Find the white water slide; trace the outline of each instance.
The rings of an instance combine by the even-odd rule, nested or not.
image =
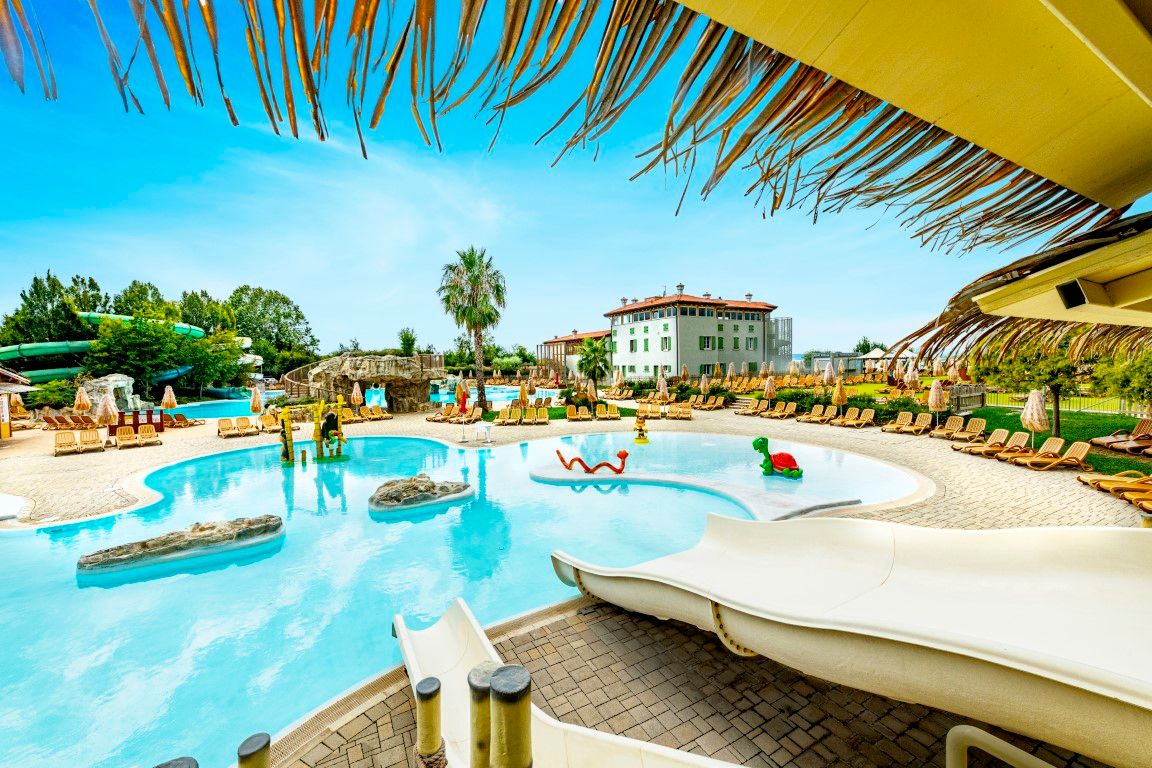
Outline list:
[[[934,529],[881,522],[830,518],[757,523],[712,515],[700,543],[685,551],[626,568],[599,567],[558,551],[551,558],[560,580],[618,606],[664,619],[676,619],[713,632],[736,654],[766,656],[810,675],[856,688],[977,718],[1123,768],[1149,768],[1152,759],[1152,529],[1060,527],[973,531]]]
[[[409,630],[400,614],[394,618],[394,629],[402,651],[405,666],[412,685],[429,676],[437,677],[441,684],[441,718],[446,757],[450,766],[469,766],[470,728],[470,697],[467,674],[482,661],[503,662],[464,601],[458,598],[438,622],[424,630]],[[533,706],[532,711],[533,768],[717,768],[733,768],[732,764],[661,746],[560,722]]]

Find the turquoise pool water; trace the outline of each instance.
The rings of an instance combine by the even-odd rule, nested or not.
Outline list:
[[[519,398],[519,387],[485,385],[486,395],[490,403],[496,406],[503,406],[514,400]],[[454,389],[446,392],[434,393],[429,397],[431,402],[443,404],[456,402]],[[558,390],[538,388],[536,392],[530,399],[551,397],[555,400]],[[475,401],[477,394],[476,387],[471,387],[469,397],[470,403]]]
[[[350,463],[283,470],[274,445],[194,459],[154,472],[146,481],[165,498],[137,512],[72,525],[0,536],[0,659],[0,765],[9,768],[54,765],[145,768],[179,755],[192,754],[207,768],[229,766],[241,739],[257,730],[276,732],[339,693],[400,661],[390,630],[391,616],[400,611],[419,625],[436,619],[455,596],[464,596],[484,624],[573,596],[553,575],[547,554],[557,547],[598,562],[626,565],[686,548],[700,536],[707,513],[747,517],[747,511],[719,495],[660,485],[578,489],[531,482],[529,468],[555,461],[555,448],[600,460],[626,446],[637,471],[736,477],[743,483],[791,494],[804,485],[834,494],[852,489],[869,501],[904,495],[914,483],[897,469],[861,457],[779,442],[774,449],[794,451],[806,469],[803,482],[761,477],[747,439],[687,434],[655,434],[651,445],[638,447],[620,433],[549,439],[491,449],[465,450],[426,440],[384,437],[355,438],[349,441]],[[95,580],[78,581],[74,563],[83,553],[208,520],[266,513],[283,515],[287,532],[282,541],[250,552],[132,571]],[[381,482],[423,471],[438,479],[465,479],[479,490],[475,499],[406,515],[370,514],[366,499]]]
[[[221,399],[188,404],[179,406],[168,413],[181,414],[191,419],[232,418],[243,416],[251,416],[249,399]],[[269,391],[265,396],[265,402],[284,393],[280,391]]]

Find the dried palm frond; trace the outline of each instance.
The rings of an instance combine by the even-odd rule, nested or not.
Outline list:
[[[1152,230],[1152,212],[1115,220],[1071,240],[1062,246],[1026,257],[978,278],[952,297],[940,315],[896,343],[891,350],[895,357],[919,343],[918,360],[946,357],[966,356],[978,359],[986,355],[999,356],[1009,355],[1026,339],[1028,349],[1046,351],[1069,342],[1069,354],[1073,359],[1097,355],[1135,354],[1152,349],[1152,328],[1001,316],[982,313],[975,299],[979,296],[1084,254],[1148,231]]]
[[[297,93],[303,93],[317,137],[327,137],[321,84],[333,55],[331,34],[342,9],[350,20],[346,42],[351,44],[344,94],[364,153],[361,115],[368,90],[378,94],[368,124],[378,126],[400,67],[407,64],[410,110],[424,142],[440,145],[438,118],[476,94],[497,134],[507,112],[559,77],[585,43],[596,50],[583,85],[548,133],[570,122],[571,132],[559,154],[599,141],[675,61],[682,63],[658,141],[643,154],[641,173],[663,168],[684,176],[687,194],[701,149],[710,154],[698,192],[705,198],[730,176],[746,173],[745,191],[769,214],[786,207],[802,207],[813,217],[854,207],[884,206],[922,242],[946,250],[984,245],[1005,246],[1041,235],[1054,243],[1115,219],[1116,212],[801,61],[787,56],[671,0],[503,0],[461,0],[451,57],[437,58],[436,21],[447,8],[434,0],[386,0],[387,13],[379,14],[381,0],[313,0],[306,9],[304,0],[240,0],[235,30],[221,29],[211,0],[149,0],[164,36],[153,37],[143,0],[129,0],[140,32],[130,45],[142,45],[166,104],[167,90],[155,48],[157,38],[167,44],[191,98],[204,100],[192,40],[202,35],[209,40],[222,99],[233,123],[237,121],[220,72],[220,40],[243,36],[261,102],[274,131],[285,118],[293,136],[298,136]],[[23,88],[23,45],[32,49],[47,94],[56,92],[22,7],[33,0],[0,0],[0,50],[10,75]],[[131,67],[123,68],[94,1],[88,0],[123,102],[140,106],[128,84]],[[502,17],[484,66],[458,88],[474,52],[482,19],[488,10]],[[281,74],[273,78],[267,37],[277,41]],[[276,35],[266,36],[260,9],[271,5]],[[407,19],[393,39],[391,24],[394,14]],[[187,9],[191,1],[200,3],[199,19]]]

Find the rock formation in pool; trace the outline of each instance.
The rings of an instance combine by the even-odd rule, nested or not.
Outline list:
[[[381,385],[385,388],[388,410],[396,413],[414,412],[429,409],[430,383],[445,376],[447,372],[442,368],[425,367],[421,357],[409,357],[345,354],[318,362],[308,373],[308,384],[317,392],[351,392],[354,383],[359,382],[365,391],[375,385]]]
[[[205,550],[259,543],[282,532],[283,523],[280,517],[272,515],[263,515],[258,517],[200,523],[195,523],[185,529],[171,532],[152,538],[97,551],[81,557],[76,567],[81,570],[115,568],[145,564],[149,561],[199,554],[199,550]]]
[[[370,504],[376,508],[390,509],[428,504],[447,499],[462,497],[470,493],[472,487],[466,482],[436,482],[423,473],[411,477],[389,481],[380,486],[370,497]]]

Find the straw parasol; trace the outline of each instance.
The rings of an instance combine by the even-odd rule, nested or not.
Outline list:
[[[528,396],[535,396],[537,389],[533,380],[530,375],[528,383]]]
[[[788,368],[788,375],[793,377],[799,375],[799,367],[796,361],[794,359],[790,364]]]
[[[526,405],[527,400],[529,395],[527,386],[522,382],[519,388],[518,398],[522,405]]]
[[[73,406],[73,410],[77,412],[86,412],[91,410],[92,404],[87,392],[83,387],[79,387],[76,392]]]
[[[97,407],[95,414],[95,419],[100,426],[111,426],[119,423],[119,412],[115,400],[110,392],[103,395]]]
[[[623,387],[624,383],[624,378],[622,368],[617,368],[614,379],[614,386],[618,388]]]
[[[701,375],[699,385],[700,393],[705,395],[708,393],[710,386],[710,380],[709,375],[706,373]]]
[[[1021,424],[1032,433],[1032,442],[1034,446],[1035,433],[1048,431],[1050,427],[1047,414],[1044,395],[1040,389],[1032,389],[1029,394],[1026,402],[1021,412]]]
[[[919,389],[919,372],[915,365],[910,365],[904,378],[904,381],[910,389],[915,390]]]
[[[720,362],[716,362],[714,365],[713,374],[713,378],[717,379],[721,378],[724,374],[722,366]]]
[[[768,376],[765,382],[763,397],[771,403],[771,400],[776,397],[776,391],[775,376]]]
[[[761,361],[759,368],[758,375],[761,379],[768,375],[768,370],[766,361]]]
[[[690,375],[688,366],[685,364],[681,366],[680,375],[681,380],[686,382],[690,380]]]
[[[597,393],[595,381],[590,377],[587,382],[587,394],[590,401],[594,402],[599,399]]]
[[[731,382],[735,378],[736,374],[736,368],[734,362],[730,362],[728,365],[727,372],[725,380],[726,383]]]
[[[260,414],[263,410],[263,400],[261,392],[257,387],[253,387],[250,402],[250,412],[253,414]]]
[[[928,397],[927,405],[930,411],[937,414],[946,410],[948,406],[946,396],[940,379],[935,379],[932,383]],[[935,420],[938,424],[938,415]]]
[[[749,375],[749,365],[747,361],[741,362],[740,374],[743,378]]]
[[[662,371],[657,380],[657,390],[662,398],[667,399],[669,394],[668,389],[667,381]]]
[[[358,382],[354,382],[349,401],[354,407],[358,407],[365,402],[363,392],[360,383]]]
[[[865,362],[865,368],[864,366],[865,373],[872,374],[875,370],[875,362],[870,359]]]
[[[832,385],[836,377],[830,360],[826,365],[823,374],[823,384],[827,386]]]
[[[954,361],[952,361],[949,367],[947,372],[947,376],[950,381],[955,382],[959,381],[959,369],[957,363]]]
[[[840,360],[837,367],[837,371],[840,376],[844,376],[846,369],[845,362],[842,360]]]
[[[835,386],[831,398],[832,405],[837,406],[844,406],[847,402],[847,394],[842,377],[837,377],[835,380]]]
[[[905,373],[905,368],[903,362],[898,360],[894,369],[892,373],[894,379],[898,381],[903,380]]]
[[[943,364],[938,358],[933,361],[932,370],[932,377],[941,377],[945,375],[945,370]]]
[[[177,407],[177,401],[172,387],[168,384],[165,388],[160,404],[163,409],[169,410]]]

